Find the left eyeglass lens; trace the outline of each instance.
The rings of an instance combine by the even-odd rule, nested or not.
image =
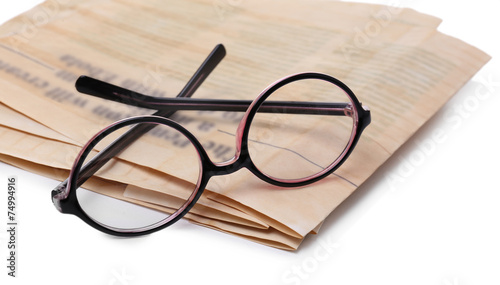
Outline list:
[[[197,150],[188,138],[179,131],[167,125],[152,123],[140,123],[120,128],[103,138],[84,159],[84,165],[111,143],[132,127],[137,127],[151,129],[147,133],[136,140],[108,161],[76,190],[78,202],[82,209],[92,220],[109,229],[121,232],[136,232],[145,231],[165,224],[172,218],[172,214],[176,213],[188,204],[197,186],[200,174],[200,160]],[[79,171],[79,180],[85,172]]]
[[[292,81],[273,91],[258,109],[251,123],[248,136],[248,145],[250,156],[256,167],[264,174],[276,179],[292,181],[306,179],[334,166],[336,161],[347,149],[354,130],[354,118],[351,98],[341,87],[336,84],[321,78],[305,78]],[[268,102],[284,106],[288,104],[296,104],[303,107],[265,107]],[[307,110],[298,112],[292,110],[301,108]]]

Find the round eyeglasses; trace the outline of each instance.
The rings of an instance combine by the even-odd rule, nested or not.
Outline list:
[[[282,187],[294,187],[308,185],[333,173],[348,157],[353,150],[363,130],[371,122],[370,111],[359,102],[351,90],[339,80],[323,73],[308,72],[290,75],[275,82],[265,89],[254,101],[182,98],[157,98],[140,94],[87,77],[81,77],[76,84],[79,91],[115,101],[158,110],[154,115],[132,117],[115,122],[98,133],[82,148],[71,170],[69,178],[52,192],[53,202],[61,212],[74,214],[96,229],[115,235],[125,236],[146,234],[169,226],[184,216],[198,200],[212,176],[226,175],[245,168],[265,182]],[[213,162],[198,139],[182,126],[166,117],[180,110],[201,110],[245,112],[235,133],[236,151],[232,159],[225,162]]]

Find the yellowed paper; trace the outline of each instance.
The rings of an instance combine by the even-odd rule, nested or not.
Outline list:
[[[167,5],[150,1],[69,1],[48,21],[35,26],[36,33],[26,35],[22,15],[0,28],[0,102],[72,141],[73,145],[64,143],[64,148],[50,147],[57,139],[55,134],[40,135],[55,140],[38,148],[30,140],[17,147],[10,141],[0,146],[0,153],[67,170],[77,151],[76,145],[81,145],[106,124],[125,117],[153,112],[79,94],[72,87],[78,75],[85,74],[137,91],[157,96],[174,97],[216,43],[224,43],[229,53],[194,96],[202,98],[253,99],[270,83],[287,74],[310,70],[328,73],[344,81],[371,110],[372,120],[350,158],[335,174],[311,186],[294,189],[279,189],[266,184],[244,170],[226,177],[214,177],[208,185],[207,198],[235,209],[270,227],[267,233],[229,229],[225,223],[211,220],[202,224],[227,232],[232,232],[279,248],[296,249],[302,238],[318,226],[325,217],[373,173],[467,81],[490,57],[461,41],[436,32],[440,20],[411,10],[384,6],[322,1],[246,1],[235,7],[218,7],[211,1],[176,1]],[[231,158],[234,152],[234,137],[240,113],[178,112],[174,118],[195,134],[214,161],[223,161]],[[138,156],[126,156],[127,161],[156,169],[163,162]],[[134,184],[134,176],[114,177],[117,181]],[[147,183],[140,186],[160,193],[159,184]],[[189,175],[178,173],[179,178],[186,180]],[[4,123],[7,128],[16,129],[14,124]],[[54,163],[47,164],[48,159],[55,159]]]
[[[32,120],[2,104],[0,104],[0,125],[7,126],[14,129],[25,132],[45,138],[52,139],[72,144],[76,144],[77,143],[68,138],[37,122]]]

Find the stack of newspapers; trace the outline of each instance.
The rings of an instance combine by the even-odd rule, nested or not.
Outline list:
[[[401,7],[329,1],[232,1],[190,0],[165,3],[151,0],[141,1],[55,1],[46,2],[2,25],[0,31],[0,161],[42,175],[62,181],[67,179],[77,155],[89,139],[106,126],[127,117],[154,114],[151,110],[81,94],[75,88],[75,82],[81,74],[144,94],[157,97],[175,97],[215,46],[221,42],[226,47],[227,55],[192,96],[198,98],[235,99],[252,100],[273,81],[290,74],[307,71],[327,73],[343,81],[371,111],[372,120],[349,159],[332,175],[308,186],[286,189],[270,185],[244,170],[225,176],[212,178],[196,205],[185,217],[190,222],[285,250],[296,250],[306,235],[319,233],[322,222],[343,201],[360,186],[467,82],[491,58],[475,47],[436,31],[441,21],[434,17]],[[180,150],[177,156],[161,162],[154,152],[151,158],[128,156],[126,163],[147,171],[98,178],[106,185],[115,186],[96,190],[100,193],[140,204],[154,203],[141,198],[159,193],[176,198],[176,193],[162,186],[158,175],[183,181],[183,174],[168,173],[148,163],[175,165],[182,163],[184,154]],[[243,112],[181,111],[170,117],[194,134],[214,162],[229,161],[235,154],[235,135]],[[155,210],[168,212],[172,210],[155,203]],[[166,137],[165,145],[175,145],[175,137]],[[160,153],[164,142],[153,140]]]

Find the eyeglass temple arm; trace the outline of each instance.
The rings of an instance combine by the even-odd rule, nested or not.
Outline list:
[[[80,76],[75,85],[77,90],[82,93],[101,98],[133,106],[157,110],[195,110],[222,111],[245,112],[253,101],[247,100],[231,100],[209,99],[179,98],[166,98],[149,96],[136,92],[105,82],[86,76]],[[297,114],[328,115],[349,116],[351,105],[348,103],[333,103],[281,101],[265,101],[258,111],[263,112]]]
[[[147,125],[139,125],[132,128],[117,139],[107,147],[96,155],[86,164],[81,169],[77,186],[81,185],[99,169],[113,157],[115,156],[130,144],[153,128],[155,126]],[[191,97],[208,76],[223,59],[226,53],[224,46],[219,43],[213,50],[184,87],[176,97]],[[59,211],[61,211],[59,201],[67,195],[65,191],[67,187],[68,179],[60,183],[52,192],[52,199],[54,204]],[[152,115],[168,117],[172,115],[177,111],[173,110],[159,110]]]

